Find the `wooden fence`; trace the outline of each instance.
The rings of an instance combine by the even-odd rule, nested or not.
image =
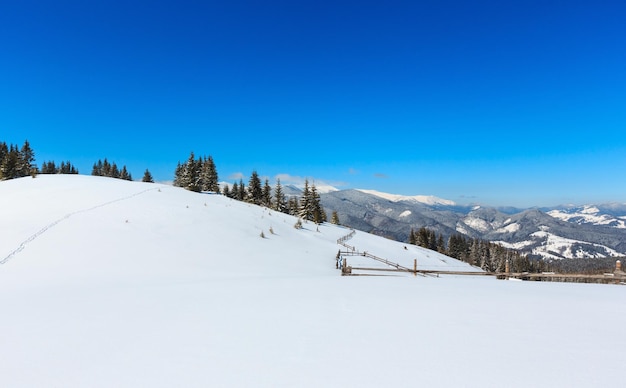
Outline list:
[[[516,279],[530,281],[573,282],[578,283],[593,283],[626,285],[626,273],[621,270],[621,262],[617,260],[615,272],[595,275],[581,274],[559,274],[550,272],[538,273],[510,273],[507,265],[506,272],[486,272],[456,271],[417,269],[416,261],[414,261],[414,268],[410,269],[397,263],[371,254],[365,251],[361,252],[353,246],[345,243],[355,235],[355,230],[351,230],[353,231],[337,240],[338,244],[346,248],[346,251],[339,250],[336,257],[337,263],[337,268],[342,270],[342,275],[356,275],[355,271],[363,271],[370,272],[374,271],[411,273],[415,275],[429,276],[450,275],[485,276],[493,276],[499,279]],[[351,256],[361,256],[369,258],[387,265],[390,268],[358,267],[349,266],[346,258]]]

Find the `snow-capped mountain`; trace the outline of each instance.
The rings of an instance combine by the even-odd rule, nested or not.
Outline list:
[[[443,199],[433,196],[418,195],[416,196],[406,196],[386,193],[373,190],[357,189],[364,193],[373,195],[385,199],[395,202],[407,201],[408,202],[416,202],[421,203],[433,206],[436,205],[453,206],[457,205],[452,201]]]
[[[372,190],[343,190],[322,196],[322,202],[328,211],[337,211],[342,223],[401,241],[407,241],[410,230],[426,227],[447,238],[454,233],[460,233],[469,237],[489,240],[534,256],[548,259],[569,258],[613,257],[626,255],[626,205],[617,204],[578,206],[562,206],[554,208],[530,209],[500,208],[484,206],[460,206],[451,201],[425,196],[405,196],[382,193]]]

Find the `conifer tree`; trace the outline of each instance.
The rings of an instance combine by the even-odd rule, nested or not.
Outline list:
[[[186,163],[182,165],[181,180],[181,187],[191,191],[199,192],[201,190],[200,181],[200,176],[201,160],[196,160],[195,156],[193,151],[192,151]]]
[[[239,184],[237,195],[237,199],[240,201],[242,201],[246,200],[247,191],[242,179],[240,179]]]
[[[173,186],[178,187],[182,187],[182,181],[183,167],[179,160],[175,169],[173,184]]]
[[[274,208],[275,210],[280,212],[287,213],[288,209],[286,199],[280,181],[280,179],[277,179],[277,182],[274,191]]]
[[[19,177],[18,173],[19,165],[19,152],[16,146],[10,145],[7,155],[4,158],[0,167],[0,179],[4,180],[13,179]]]
[[[9,149],[6,143],[7,142],[1,142],[0,145],[0,167],[8,155],[9,151]]]
[[[203,191],[208,191],[218,193],[220,192],[219,184],[219,180],[217,170],[213,158],[209,155],[204,161],[202,166],[203,176]]]
[[[300,211],[300,205],[297,197],[290,197],[288,201],[288,214],[296,216],[298,216],[298,215]]]
[[[32,174],[36,174],[38,168],[34,164],[35,157],[34,152],[30,146],[30,143],[26,140],[23,145],[19,153],[19,157],[17,169],[17,173],[19,177],[27,176]]]
[[[338,214],[336,210],[333,210],[331,218],[331,223],[336,225],[340,225],[340,222]]]
[[[55,174],[59,171],[58,170],[53,160],[48,162],[43,162],[42,166],[40,170],[42,175],[43,174]]]
[[[239,192],[240,192],[238,183],[236,182],[234,182],[230,197],[234,199],[240,200],[239,199]]]
[[[114,178],[120,178],[120,171],[118,167],[114,161],[111,165],[111,168],[108,176]]]
[[[439,234],[436,245],[436,248],[437,252],[442,253],[442,254],[445,253],[445,245],[443,237],[441,234]]]
[[[311,220],[315,222],[316,224],[320,224],[326,221],[327,217],[325,212],[321,204],[321,199],[319,194],[317,191],[315,184],[312,184],[310,191],[310,200],[311,212],[312,212],[311,216]]]
[[[121,172],[120,170],[119,178],[123,179],[124,180],[132,181],[132,177],[130,173],[128,171],[125,165],[122,168]]]
[[[272,207],[272,190],[268,179],[265,179],[262,191],[262,202],[263,206],[270,208]]]
[[[312,219],[313,210],[312,207],[311,194],[308,179],[305,179],[305,183],[300,203],[299,217],[305,219],[303,220],[308,220]]]
[[[253,171],[249,180],[248,189],[247,201],[259,205],[261,204],[263,199],[261,183],[260,179],[256,171]]]
[[[223,189],[222,192],[223,195],[229,198],[231,197],[231,194],[230,189],[228,184],[225,184]]]
[[[146,169],[143,176],[142,181],[142,182],[153,183],[154,183],[154,180],[152,174],[148,171],[150,170]]]

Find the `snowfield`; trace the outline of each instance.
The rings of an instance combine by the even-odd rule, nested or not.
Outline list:
[[[294,229],[296,218],[213,194],[199,194],[164,185],[132,182],[99,177],[58,175],[0,181],[0,380],[5,387],[525,387],[610,387],[623,380],[626,318],[625,286],[502,281],[487,277],[341,276],[335,265],[338,239],[351,231],[331,224],[304,223],[303,229]],[[415,258],[419,268],[462,270],[468,265],[428,250],[358,232],[348,243],[362,250],[411,267]]]

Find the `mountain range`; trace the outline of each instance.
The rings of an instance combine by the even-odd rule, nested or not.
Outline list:
[[[408,241],[410,231],[425,227],[447,238],[458,233],[468,237],[491,241],[519,251],[532,257],[545,259],[617,257],[626,255],[626,204],[616,203],[578,206],[570,205],[536,208],[494,207],[479,205],[459,205],[453,201],[430,196],[404,196],[369,190],[350,189],[346,190],[326,190],[321,195],[321,201],[327,212],[337,211],[341,224],[400,241]],[[290,185],[289,193],[297,196],[298,188]]]

